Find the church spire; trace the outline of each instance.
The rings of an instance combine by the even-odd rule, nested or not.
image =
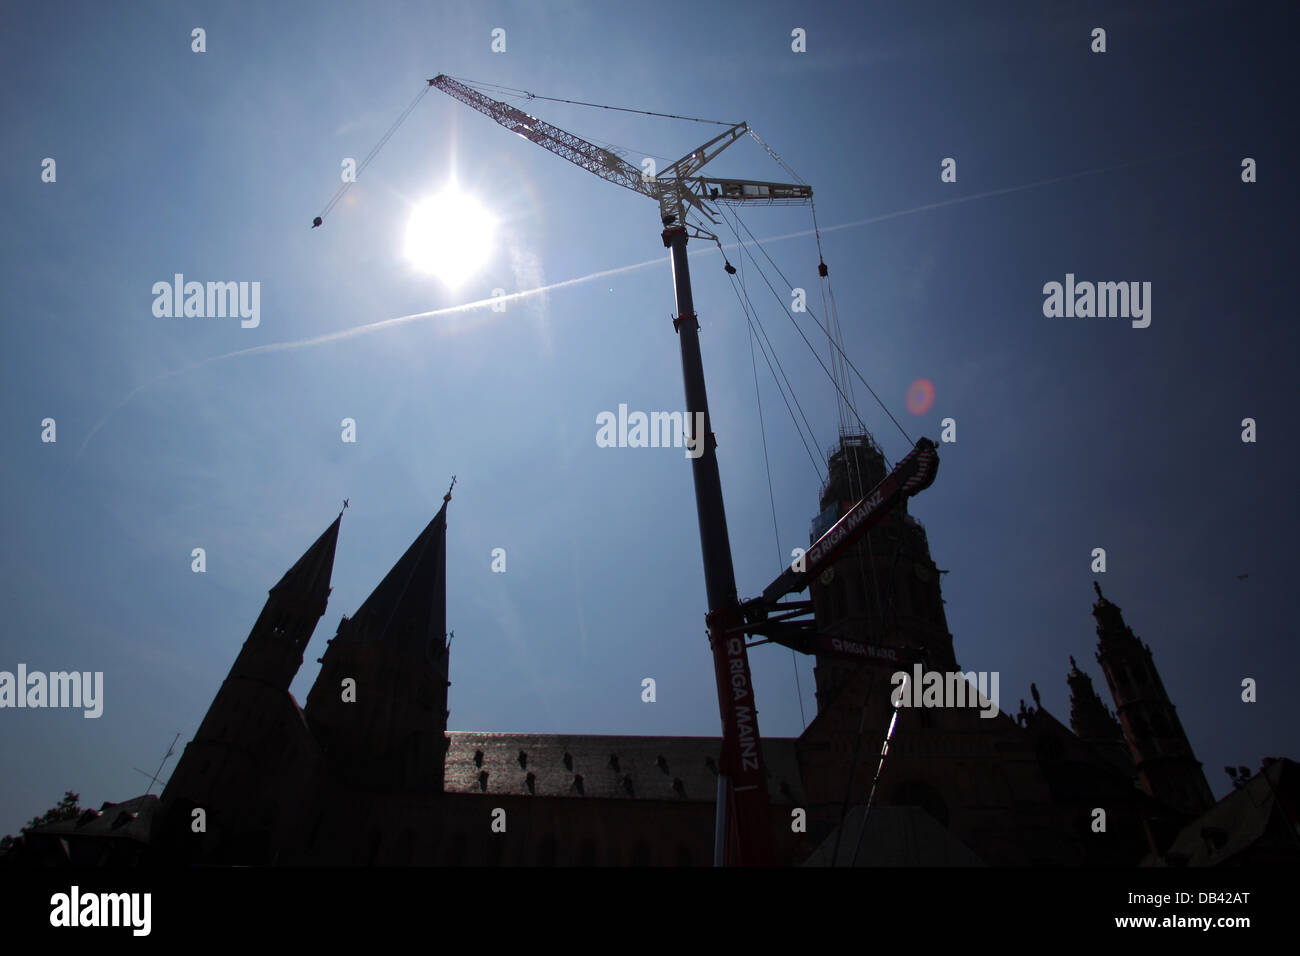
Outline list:
[[[305,711],[337,773],[366,789],[434,793],[442,792],[447,717],[448,651],[446,636],[446,515],[450,490],[439,510],[351,618],[344,618],[320,661],[323,667],[309,694]]]
[[[1158,673],[1150,647],[1139,640],[1124,620],[1120,608],[1105,598],[1094,581],[1098,599],[1092,610],[1097,622],[1098,645],[1097,659],[1106,677],[1143,789],[1173,808],[1191,815],[1198,814],[1213,805],[1214,801],[1203,772]]]
[[[1075,658],[1069,656],[1071,669],[1066,676],[1070,691],[1070,721],[1072,729],[1082,740],[1123,740],[1122,730],[1118,722],[1105,706],[1094,690],[1090,676],[1078,668]]]
[[[225,862],[266,864],[269,848],[254,849],[260,826],[276,809],[263,775],[283,757],[291,741],[277,721],[298,709],[288,689],[302,663],[304,651],[327,604],[341,513],[270,591],[262,611],[192,741],[187,746],[163,792],[159,813],[160,841],[183,856],[199,852],[199,844],[222,845],[240,855]],[[196,837],[190,829],[189,811],[197,807],[224,808],[208,820],[210,836]]]
[[[398,643],[417,642],[421,646],[426,642],[441,642],[445,635],[445,555],[446,509],[451,495],[448,491],[442,507],[352,617],[351,626],[371,640],[386,640]]]
[[[233,668],[232,673],[269,683],[286,691],[301,665],[304,651],[327,604],[341,518],[341,513],[269,591],[269,597]]]
[[[323,614],[325,603],[332,589],[330,584],[342,514],[341,510],[339,515],[314,543],[270,590],[271,595],[280,592],[295,595],[312,604],[320,603]]]
[[[1093,688],[1091,677],[1079,668],[1072,655],[1067,680],[1070,690],[1070,724],[1077,737],[1094,748],[1114,764],[1131,776],[1134,772],[1132,757],[1119,722],[1106,706]]]

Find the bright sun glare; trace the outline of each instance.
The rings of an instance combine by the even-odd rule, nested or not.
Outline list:
[[[492,252],[496,223],[492,216],[475,200],[452,185],[436,196],[422,201],[413,208],[407,227],[405,241],[405,255],[416,268],[433,275],[452,289],[459,287],[485,265]]]

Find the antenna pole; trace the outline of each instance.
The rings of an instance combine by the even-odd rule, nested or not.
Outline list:
[[[158,783],[158,777],[162,770],[167,760],[173,755],[175,743],[179,740],[180,732],[178,732],[174,738],[167,752],[162,759],[157,770],[151,779],[151,782],[144,795],[148,796],[154,784]]]

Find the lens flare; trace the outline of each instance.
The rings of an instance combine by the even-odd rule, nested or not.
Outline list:
[[[915,381],[909,386],[906,396],[906,404],[909,411],[915,415],[922,415],[929,411],[934,402],[935,394],[934,385],[927,379],[922,378]]]

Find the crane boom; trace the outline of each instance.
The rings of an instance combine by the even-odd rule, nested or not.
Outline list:
[[[837,559],[840,554],[879,522],[901,501],[918,493],[931,485],[936,477],[939,460],[935,444],[924,436],[883,480],[853,506],[809,548],[802,558],[802,563],[787,569],[764,590],[761,600],[772,605],[786,594],[801,591]]]
[[[930,486],[936,478],[939,460],[935,444],[923,436],[908,455],[864,497],[850,506],[843,516],[813,543],[803,555],[772,582],[759,597],[743,602],[741,611],[745,619],[744,631],[802,653],[851,660],[865,660],[904,663],[925,658],[925,648],[910,646],[879,646],[821,633],[807,616],[813,611],[810,600],[781,603],[786,595],[802,591],[848,549],[904,501]]]
[[[498,124],[602,178],[652,198],[659,198],[651,185],[643,180],[642,172],[615,154],[543,121],[512,106],[493,99],[441,73],[427,82],[429,86],[437,88],[495,120]]]
[[[684,222],[686,207],[695,208],[711,222],[717,223],[708,202],[783,204],[807,202],[812,198],[811,186],[699,177],[693,174],[750,131],[746,122],[736,124],[654,175],[644,172],[612,152],[526,113],[518,108],[494,99],[441,73],[427,83],[488,116],[502,126],[601,178],[656,200],[660,204],[661,220],[673,215],[678,222]]]

